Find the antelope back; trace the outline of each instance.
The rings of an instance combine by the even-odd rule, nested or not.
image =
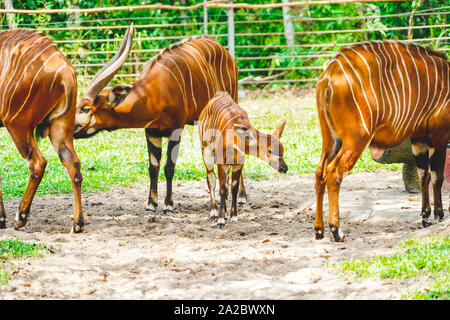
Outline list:
[[[45,117],[51,118],[58,117],[68,112],[69,108],[76,100],[76,75],[71,65],[50,39],[32,30],[19,29],[0,32],[0,114],[2,123],[6,125],[19,122],[26,128],[31,129],[43,121]],[[71,107],[74,115],[75,109]]]
[[[236,63],[230,54],[220,43],[213,39],[205,36],[201,36],[188,39],[174,44],[166,48],[148,62],[143,71],[138,81],[146,82],[151,78],[161,78],[162,73],[166,75],[167,83],[170,83],[176,92],[170,92],[171,95],[177,94],[180,98],[180,103],[189,113],[188,121],[192,121],[197,120],[200,113],[212,97],[219,91],[227,92],[236,103],[238,98],[237,79],[237,67]]]
[[[332,130],[344,130],[342,125],[347,126],[351,120],[359,121],[359,126],[364,134],[379,140],[382,145],[389,145],[389,141],[396,144],[413,135],[425,130],[430,125],[429,121],[438,118],[449,118],[450,86],[450,65],[445,56],[430,49],[417,45],[391,41],[362,42],[348,48],[342,49],[331,62],[317,83],[318,91],[318,97],[322,97],[326,105],[332,105],[327,109],[328,117],[328,124]]]
[[[198,127],[201,141],[204,146],[213,142],[220,137],[230,133],[234,134],[236,124],[246,129],[251,128],[246,111],[236,104],[228,93],[221,91],[219,91],[207,104],[201,113],[199,117]],[[234,140],[230,141],[233,145]]]

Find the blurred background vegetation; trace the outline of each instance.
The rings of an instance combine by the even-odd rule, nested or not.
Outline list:
[[[317,79],[323,67],[343,44],[367,40],[381,40],[385,39],[404,40],[409,38],[418,39],[433,39],[419,42],[443,50],[448,55],[450,48],[450,28],[446,27],[449,18],[450,4],[448,0],[414,0],[414,1],[358,3],[296,7],[289,9],[295,35],[295,47],[287,47],[282,9],[234,9],[236,55],[241,79],[250,76],[271,76],[273,72],[283,74],[276,78],[288,80],[281,83],[301,85],[314,83],[306,79]],[[119,11],[88,14],[21,14],[12,16],[19,27],[43,29],[43,32],[51,36],[76,67],[80,76],[92,76],[116,51],[126,28],[132,21],[137,27],[132,55],[119,73],[128,75],[138,74],[145,62],[159,50],[183,38],[204,33],[203,16],[203,7],[196,10],[181,11],[177,10],[151,10]],[[15,9],[42,9],[89,8],[127,6],[158,3],[181,6],[189,6],[203,2],[203,0],[153,1],[131,0],[13,0],[12,4]],[[220,35],[216,39],[226,46],[228,42],[227,33],[227,9],[208,8],[208,35]],[[267,4],[276,2],[268,0],[240,0],[235,3]],[[6,16],[0,15],[2,29],[8,28]],[[116,77],[117,81],[131,82],[133,80]],[[279,69],[274,72],[273,68],[288,68],[291,70]],[[153,39],[156,37],[169,37],[169,39]],[[58,42],[79,40],[87,42]],[[82,81],[81,88],[85,87],[87,81]],[[103,27],[98,29],[88,29],[88,27]],[[389,30],[393,28],[404,28],[400,30]],[[320,57],[310,58],[318,53]],[[316,45],[307,48],[303,45]],[[307,70],[301,67],[314,67]],[[433,26],[423,28],[419,26]],[[350,32],[337,32],[347,30]]]
[[[285,80],[270,84],[270,91],[251,91],[240,97],[240,103],[248,112],[255,127],[269,132],[283,120],[288,122],[282,138],[290,174],[314,172],[320,157],[321,139],[313,94],[301,94],[301,85],[313,86],[315,82],[302,80],[316,78],[342,44],[375,39],[435,39],[423,42],[449,54],[449,27],[441,27],[448,23],[450,4],[447,0],[421,0],[417,1],[362,3],[297,7],[290,10],[295,35],[295,47],[286,47],[282,9],[247,10],[239,9],[234,10],[236,55],[241,79],[250,76],[266,76],[282,73],[276,80]],[[119,45],[127,26],[132,22],[137,26],[132,54],[119,74],[138,74],[148,59],[165,46],[189,36],[203,34],[203,8],[188,11],[160,10],[119,11],[90,14],[16,14],[12,17],[17,27],[36,28],[51,36],[77,69],[81,90],[86,87],[89,79],[105,62],[112,58]],[[133,129],[100,133],[91,139],[75,141],[76,150],[82,162],[83,192],[106,190],[115,186],[128,186],[134,183],[148,183],[148,158],[143,129]],[[5,129],[0,131],[0,166],[3,177],[3,190],[5,198],[22,196],[29,174],[27,165],[17,151]],[[196,127],[188,126],[184,131],[174,179],[191,180],[205,177]],[[12,0],[14,9],[42,9],[89,8],[138,5],[155,3],[150,1],[125,0]],[[48,162],[44,178],[37,194],[71,192],[70,181],[49,141],[45,139],[40,142],[40,148]],[[222,35],[217,38],[223,45],[227,45],[227,9],[208,8],[208,35]],[[278,174],[260,160],[250,157],[246,162],[244,174],[254,179],[266,178]],[[374,163],[367,150],[352,171],[371,171],[382,168],[396,171],[402,168],[399,164],[385,165]],[[187,6],[203,2],[199,0],[161,1],[164,4]],[[114,82],[131,83],[134,77],[116,76]],[[8,20],[5,14],[0,14],[1,29],[8,29]],[[268,1],[245,0],[240,2],[259,4],[276,2]],[[241,58],[268,56],[272,58],[252,60]],[[292,57],[317,55],[322,56],[314,59]],[[426,28],[410,29],[410,27],[437,26]],[[413,11],[424,15],[410,16]],[[399,27],[404,28],[400,30],[384,30]],[[258,71],[244,71],[247,69],[263,69]],[[169,38],[155,40],[155,36]],[[261,35],[242,36],[248,33]],[[284,90],[288,85],[294,90]],[[302,69],[311,66],[317,69]],[[161,169],[160,178],[165,178]],[[258,46],[252,48],[242,46]]]

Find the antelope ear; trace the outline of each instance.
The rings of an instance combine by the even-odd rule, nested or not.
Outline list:
[[[284,120],[283,122],[280,126],[275,129],[272,135],[278,138],[280,138],[283,132],[285,125],[286,122]]]
[[[257,139],[252,132],[253,131],[249,131],[249,128],[241,124],[234,124],[234,127],[237,133],[243,135],[244,139],[247,138],[249,143],[249,145],[254,145],[257,143]]]
[[[125,98],[129,93],[131,91],[132,87],[131,85],[125,85],[121,84],[123,85],[117,85],[112,88],[109,93],[108,100],[108,105],[113,108],[120,104]]]
[[[241,124],[235,123],[234,124],[234,129],[239,132],[243,133],[249,129],[245,126]]]

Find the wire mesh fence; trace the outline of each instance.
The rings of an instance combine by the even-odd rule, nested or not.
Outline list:
[[[450,48],[449,7],[444,0],[432,8],[414,7],[413,1],[333,1],[291,2],[284,0],[274,4],[251,5],[243,3],[222,1],[198,1],[194,5],[182,7],[167,6],[162,9],[156,5],[135,7],[109,8],[99,8],[88,13],[75,9],[60,12],[36,11],[23,13],[20,9],[13,12],[17,27],[35,28],[52,37],[57,45],[67,56],[77,71],[81,89],[85,86],[98,70],[114,55],[119,46],[126,28],[132,21],[135,25],[136,32],[132,51],[127,61],[116,76],[115,81],[129,83],[134,81],[147,61],[158,52],[170,44],[193,36],[206,34],[218,40],[234,55],[238,65],[241,86],[264,86],[305,85],[312,84],[339,49],[360,41],[394,39],[430,46],[449,55]],[[8,28],[8,19],[2,19],[2,29]],[[40,17],[36,23],[36,13]]]

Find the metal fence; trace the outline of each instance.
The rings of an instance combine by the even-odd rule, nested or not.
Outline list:
[[[133,82],[149,58],[171,43],[196,35],[206,34],[215,38],[227,47],[238,63],[241,86],[292,85],[313,84],[327,63],[340,48],[365,40],[395,39],[427,45],[449,54],[450,49],[449,6],[444,6],[400,13],[384,13],[382,4],[388,2],[405,2],[396,0],[380,1],[334,1],[289,2],[289,0],[281,0],[274,4],[251,5],[242,2],[216,1],[200,1],[196,5],[185,7],[154,5],[113,8],[50,10],[41,11],[0,10],[0,13],[14,14],[17,20],[23,20],[15,26],[38,29],[52,37],[77,70],[81,88],[85,87],[90,79],[114,54],[128,25],[134,21],[136,32],[133,48],[128,59],[116,77],[116,81]],[[326,16],[328,6],[344,6],[357,5],[353,15]],[[91,18],[90,13],[114,12],[123,13],[119,18]],[[26,23],[26,19],[19,17],[36,14],[48,17],[43,23]],[[56,14],[66,14],[66,22],[53,21]],[[127,12],[139,12],[139,16],[127,16]],[[6,19],[2,24],[3,29],[8,27]]]

